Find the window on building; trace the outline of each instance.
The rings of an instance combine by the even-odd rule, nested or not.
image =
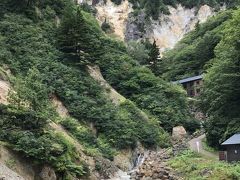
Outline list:
[[[200,89],[196,89],[197,94],[199,94],[201,90]]]

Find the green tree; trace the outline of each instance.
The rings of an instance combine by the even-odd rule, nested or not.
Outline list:
[[[100,43],[99,39],[100,33],[89,24],[85,18],[81,9],[79,8],[78,7],[76,11],[73,7],[67,7],[64,14],[65,14],[63,20],[59,29],[58,42],[60,50],[64,52],[65,56],[66,59],[70,59],[73,62],[81,65],[96,61],[101,53],[100,47]]]
[[[154,42],[152,44],[148,42],[146,42],[146,47],[149,51],[149,52],[148,56],[149,54],[148,65],[150,69],[151,69],[153,73],[156,73],[158,69],[157,68],[159,61],[161,60],[160,55],[159,48],[156,43],[156,40],[154,40]]]
[[[227,22],[223,32],[224,34],[223,38],[216,48],[215,51],[216,58],[212,62],[212,67],[208,70],[207,74],[204,79],[204,87],[203,92],[201,97],[201,101],[202,109],[210,116],[209,121],[207,124],[207,139],[209,140],[209,144],[216,146],[220,144],[219,143],[233,134],[239,132],[240,128],[240,113],[239,109],[240,101],[240,58],[240,45],[239,41],[240,37],[240,30],[239,26],[240,20],[240,11],[236,10],[233,15],[233,19]],[[211,138],[211,136],[218,137],[216,138]]]
[[[143,43],[135,41],[130,41],[129,43],[128,41],[128,46],[127,50],[129,55],[142,65],[146,65],[148,64],[149,54],[149,50],[147,50]]]
[[[42,76],[39,71],[35,68],[31,69],[30,69],[25,78],[17,78],[13,79],[14,85],[14,90],[10,91],[9,101],[18,109],[27,108],[37,112],[43,117],[46,118],[50,118],[54,116],[54,113],[48,113],[52,111],[49,100],[48,99],[51,89],[47,88],[47,86],[43,83],[43,79]]]

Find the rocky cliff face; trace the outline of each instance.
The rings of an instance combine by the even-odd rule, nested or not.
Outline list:
[[[161,52],[174,47],[174,46],[185,34],[194,29],[197,23],[201,23],[206,21],[208,17],[214,15],[214,10],[210,7],[206,5],[202,6],[198,9],[197,8],[187,9],[180,5],[175,8],[169,6],[170,15],[159,14],[159,20],[156,21],[152,20],[146,20],[144,11],[143,10],[138,13],[138,15],[134,15],[132,5],[127,0],[123,1],[120,5],[116,5],[109,0],[101,0],[94,6],[97,10],[96,16],[101,25],[105,20],[111,25],[114,36],[115,35],[122,40],[138,40],[143,38],[147,38],[151,40],[155,39],[159,47]],[[86,3],[93,4],[92,0],[85,0]]]
[[[114,34],[119,38],[122,40],[126,39],[125,38],[125,32],[127,31],[126,27],[128,19],[129,14],[133,11],[132,6],[128,1],[129,0],[124,1],[119,5],[115,5],[111,0],[107,0],[104,2],[105,1],[101,1],[95,6],[97,10],[97,19],[98,19],[100,23],[104,22],[105,20],[110,24]]]
[[[170,15],[161,15],[161,16],[158,21],[152,21],[147,29],[145,37],[151,39],[151,40],[155,39],[159,47],[161,52],[165,51],[165,50],[173,48],[178,41],[183,38],[184,35],[195,28],[196,23],[201,23],[206,21],[208,17],[213,15],[214,13],[212,9],[208,6],[206,5],[202,6],[198,11],[196,8],[191,9],[187,9],[183,7],[180,5],[178,5],[177,8],[169,7],[170,13]]]

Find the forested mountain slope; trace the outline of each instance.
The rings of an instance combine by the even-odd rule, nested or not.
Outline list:
[[[48,165],[56,171],[58,178],[69,179],[91,176],[92,170],[74,142],[70,141],[64,132],[59,132],[60,124],[77,141],[82,145],[85,154],[94,158],[96,165],[93,170],[100,173],[105,172],[102,161],[98,162],[99,157],[112,160],[117,153],[123,149],[134,149],[139,141],[147,148],[163,147],[170,146],[167,132],[177,125],[183,125],[192,133],[198,125],[189,114],[186,96],[183,90],[179,87],[166,82],[152,73],[150,69],[141,65],[127,53],[127,47],[122,43],[105,36],[92,15],[84,11],[77,5],[70,0],[52,1],[15,1],[5,0],[0,2],[0,61],[3,68],[1,76],[10,82],[12,87],[10,91],[7,105],[1,104],[0,109],[0,139],[4,145],[32,161],[36,162],[38,167]],[[128,99],[116,106],[107,95],[101,85],[90,76],[86,68],[87,65],[98,65],[107,81],[119,92]],[[52,97],[58,97],[66,107],[71,117],[60,117],[51,102]],[[141,110],[149,117],[143,118]],[[90,128],[90,124],[94,125],[95,132]],[[10,68],[11,74],[4,75]],[[56,126],[52,126],[55,122]]]
[[[209,19],[206,23],[198,25],[194,31],[189,33],[184,39],[179,42],[173,50],[167,51],[158,65],[158,74],[165,79],[172,80],[176,80],[204,73],[204,84],[202,93],[199,99],[199,104],[208,117],[205,127],[207,134],[207,139],[209,144],[215,147],[219,147],[221,143],[232,135],[239,132],[239,119],[240,115],[239,110],[239,79],[240,81],[239,72],[239,57],[240,53],[239,44],[239,35],[240,31],[239,26],[239,17],[240,9],[236,7],[235,10],[229,10],[219,13],[215,16]]]
[[[240,82],[239,84],[240,76],[240,41],[239,43],[240,33],[239,21],[240,15],[240,9],[232,12],[233,18],[226,22],[223,32],[224,34],[222,39],[215,49],[215,57],[212,61],[210,67],[207,71],[205,79],[205,84],[203,92],[201,99],[201,104],[203,109],[209,116],[209,120],[206,126],[207,133],[207,138],[210,145],[215,146],[219,146],[219,141],[222,142],[234,134],[239,132],[240,124],[239,126],[240,111],[239,113],[240,97]]]
[[[0,105],[0,145],[29,162],[29,168],[34,172],[32,176],[39,179],[39,172],[47,166],[60,179],[104,179],[113,178],[119,170],[120,165],[116,164],[115,157],[124,150],[131,152],[139,146],[149,149],[171,146],[169,134],[174,126],[183,125],[189,133],[193,133],[199,127],[199,123],[192,116],[189,111],[189,106],[185,91],[179,86],[165,80],[172,80],[202,72],[208,62],[208,72],[205,79],[206,83],[201,99],[201,105],[210,118],[206,125],[208,140],[211,144],[216,146],[216,140],[223,139],[239,129],[234,125],[239,118],[238,108],[239,102],[239,42],[239,10],[229,10],[214,17],[205,24],[200,25],[192,32],[172,51],[168,52],[163,59],[159,58],[159,50],[155,42],[140,42],[126,45],[107,36],[102,30],[93,15],[92,9],[84,4],[80,5],[71,0],[1,0],[0,5],[0,77],[8,88],[0,94],[3,98]],[[190,7],[207,3],[212,6],[219,6],[224,2],[230,7],[235,5],[236,1],[203,1],[196,4],[191,1],[140,1],[132,1],[135,10],[145,10],[149,18],[156,18],[154,14],[166,9],[167,5],[174,5],[178,2]],[[195,56],[189,60],[191,66],[186,66],[178,56],[186,57]],[[56,103],[64,109],[65,115],[61,115],[56,107]],[[130,165],[134,164],[132,159],[128,159]],[[211,139],[214,135],[219,139]]]

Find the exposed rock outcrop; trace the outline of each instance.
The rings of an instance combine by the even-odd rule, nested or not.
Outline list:
[[[127,40],[125,41],[134,40],[145,39],[147,38],[151,40],[155,39],[159,47],[161,52],[164,52],[165,50],[173,48],[174,46],[185,34],[194,29],[197,23],[201,23],[206,21],[208,17],[214,15],[214,11],[210,6],[204,5],[199,8],[193,8],[191,9],[185,8],[180,4],[176,6],[176,8],[169,6],[170,15],[159,14],[159,20],[148,20],[145,15],[144,10],[139,10],[137,16],[133,11],[132,4],[127,0],[125,0],[119,5],[114,4],[111,0],[101,0],[94,6],[97,10],[96,18],[97,18],[100,24],[101,24],[106,20],[110,25],[113,30],[113,34],[114,34],[122,40]],[[92,4],[92,0],[85,0],[88,4]],[[80,3],[84,1],[82,0],[78,2]]]
[[[135,41],[146,37],[146,26],[147,28],[146,19],[146,15],[144,10],[140,10],[137,16],[133,14],[134,13],[129,14],[126,26],[125,37],[125,41],[129,41],[133,40]]]
[[[177,140],[173,140],[172,143],[173,146],[172,149],[173,156],[175,156],[181,153],[189,148],[188,143],[189,138],[188,140],[188,138],[184,138],[184,139]]]
[[[99,20],[100,24],[104,22],[105,20],[110,24],[112,29],[113,29],[114,34],[122,40],[124,40],[125,36],[124,33],[126,30],[126,26],[129,13],[133,11],[132,6],[127,0],[122,2],[120,5],[116,5],[110,0],[106,0],[105,2],[102,0],[95,6],[97,10],[97,19]]]
[[[69,116],[68,110],[67,109],[55,94],[54,96],[53,94],[52,98],[52,102],[55,108],[57,113],[58,113],[60,117],[64,118],[68,116]]]
[[[197,23],[201,23],[206,21],[208,17],[209,17],[215,14],[214,13],[213,9],[206,5],[202,6],[201,6],[199,10],[195,8],[189,9],[183,7],[183,6],[179,5],[175,8],[169,6],[170,15],[160,15],[160,17],[158,21],[152,21],[150,25],[146,29],[146,38],[153,39],[151,40],[155,39],[157,44],[160,48],[160,51],[163,52],[169,49],[173,48],[178,41],[183,38],[184,35],[194,29]]]
[[[1,67],[0,69],[0,103],[2,104],[6,104],[4,105],[8,104],[8,95],[10,88],[10,84],[7,80],[7,76],[10,75],[10,71],[8,70],[3,70]]]
[[[6,81],[0,80],[0,103],[4,104],[8,104],[7,98],[9,90],[10,90],[10,84]]]
[[[133,166],[132,157],[133,159],[133,154],[132,150],[128,149],[130,150],[124,150],[120,152],[122,153],[117,154],[114,158],[114,163],[122,170],[126,172],[128,172]]]

